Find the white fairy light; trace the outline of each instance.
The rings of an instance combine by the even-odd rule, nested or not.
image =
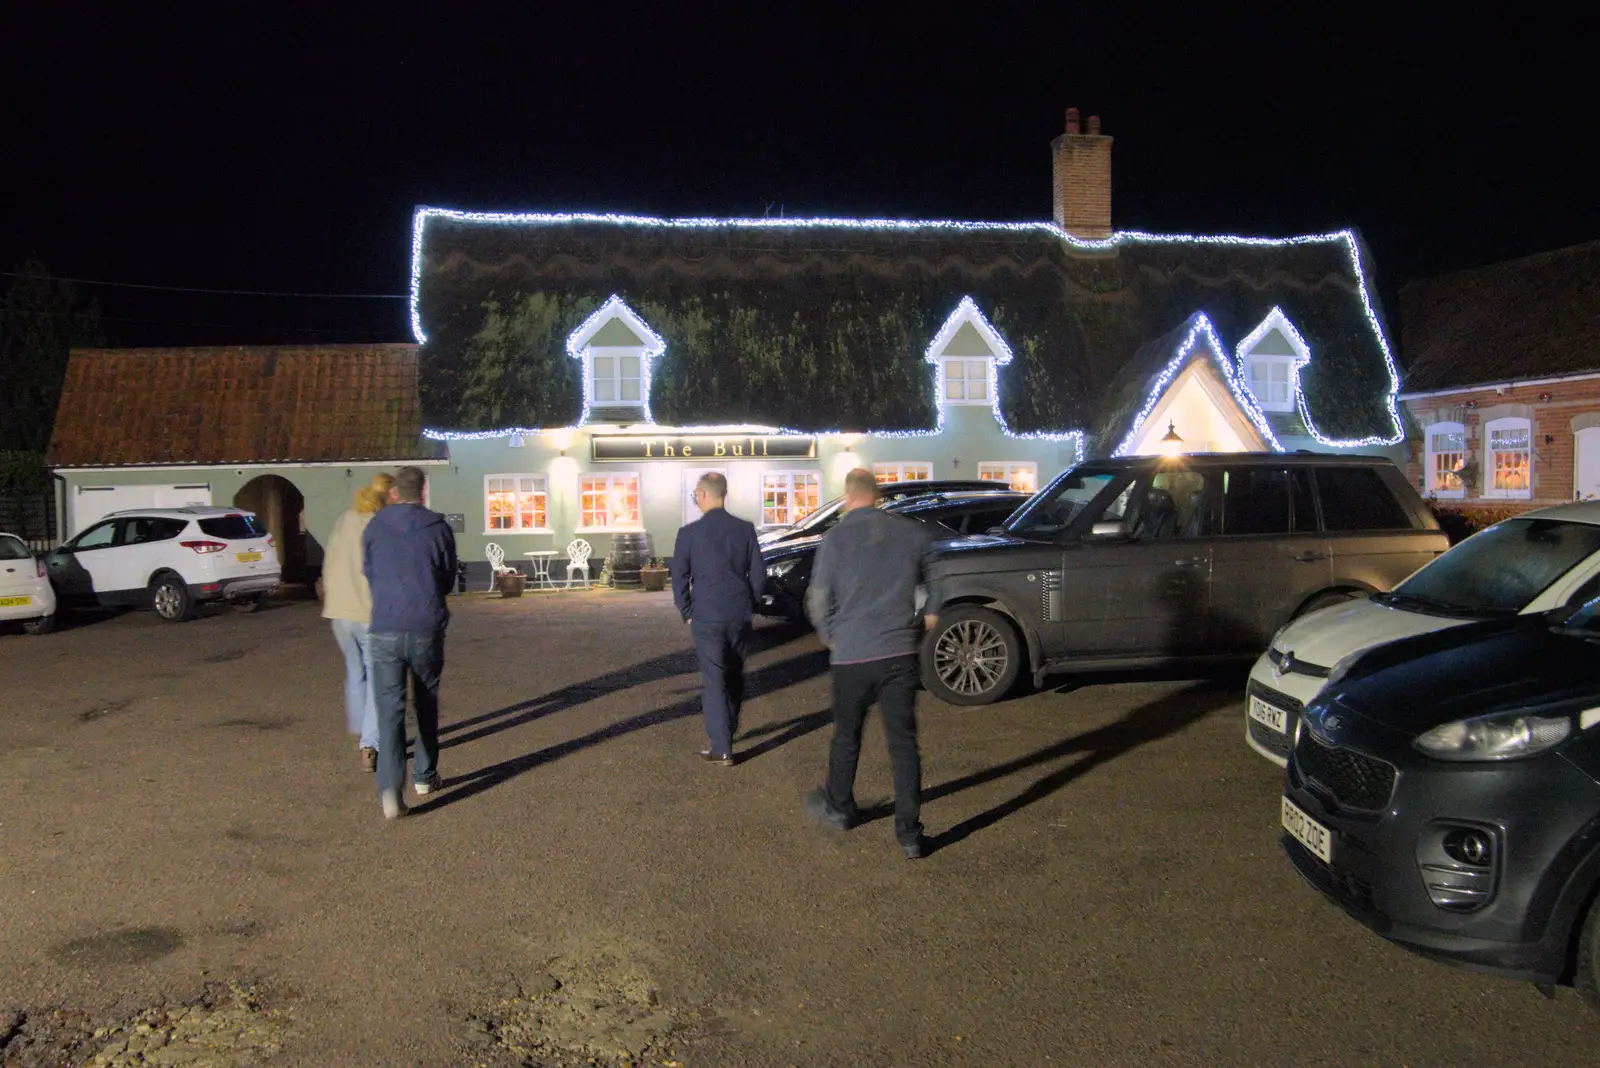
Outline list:
[[[588,424],[591,407],[593,361],[586,354],[592,339],[606,323],[614,319],[621,319],[634,334],[645,342],[641,360],[641,378],[640,385],[644,422],[653,423],[650,406],[651,363],[665,351],[666,343],[618,295],[614,294],[566,338],[566,350],[570,356],[581,361],[583,384],[583,407],[577,426]],[[618,401],[615,406],[626,406]]]

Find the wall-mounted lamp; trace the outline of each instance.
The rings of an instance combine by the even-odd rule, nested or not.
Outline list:
[[[1539,401],[1548,403],[1552,399],[1552,395],[1549,391],[1539,393]]]
[[[1477,400],[1466,400],[1464,407],[1470,410],[1477,408],[1478,404]]]
[[[1175,431],[1175,423],[1169,419],[1169,431],[1160,439],[1159,447],[1162,454],[1169,457],[1175,457],[1182,454],[1183,440]]]
[[[1553,436],[1547,433],[1544,437],[1544,444],[1549,445],[1553,444]]]

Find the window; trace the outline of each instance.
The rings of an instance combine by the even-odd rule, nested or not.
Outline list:
[[[1057,480],[1046,493],[1036,497],[1017,512],[1006,525],[1009,532],[1024,538],[1053,539],[1063,534],[1092,502],[1118,479],[1117,470],[1079,468]],[[1126,502],[1120,495],[1116,518],[1120,518]]]
[[[485,478],[486,523],[485,530],[491,533],[548,532],[546,479],[542,476],[526,475],[492,475]]]
[[[189,524],[186,520],[158,517],[132,517],[124,521],[118,545],[128,545],[152,543],[169,540],[178,536]]]
[[[789,526],[799,523],[819,506],[820,476],[817,472],[795,471],[775,471],[762,474],[762,526]]]
[[[90,550],[112,546],[117,521],[107,520],[86,529],[66,546],[74,551]]]
[[[1031,493],[1036,491],[1037,464],[1031,462],[983,462],[978,465],[978,476],[981,480],[1002,482],[1007,483],[1016,492]]]
[[[989,382],[989,360],[982,358],[952,358],[943,359],[945,382],[945,402],[961,404],[986,404],[990,401]]]
[[[1396,587],[1389,600],[1402,607],[1464,614],[1507,615],[1519,612],[1549,586],[1600,550],[1600,526],[1555,520],[1515,518],[1496,525],[1461,543]]]
[[[1295,406],[1293,366],[1295,358],[1291,356],[1253,355],[1247,360],[1248,386],[1263,411],[1285,413],[1293,411]]]
[[[1461,474],[1467,460],[1466,433],[1462,423],[1444,422],[1430,425],[1426,431],[1426,485],[1429,492],[1436,497],[1459,498],[1465,496],[1465,486]]]
[[[581,516],[578,532],[599,532],[613,529],[640,530],[639,497],[639,475],[634,472],[602,475],[583,475],[580,479]]]
[[[1410,530],[1415,524],[1376,470],[1365,467],[1317,468],[1316,477],[1321,499],[1324,527],[1329,532],[1354,531]]]
[[[228,540],[244,540],[267,537],[269,531],[256,515],[237,513],[223,516],[202,519],[197,523],[202,532],[212,537]]]
[[[591,400],[596,404],[642,405],[641,381],[643,358],[641,352],[635,349],[597,348],[590,350],[591,365]]]
[[[32,553],[24,542],[12,535],[0,535],[0,560],[28,560],[32,558]]]
[[[902,462],[900,463],[874,463],[873,468],[875,479],[878,485],[900,482],[930,480],[932,476],[932,462]]]
[[[1494,498],[1527,498],[1531,496],[1531,425],[1528,419],[1512,417],[1493,420],[1485,425],[1486,456],[1484,496]]]

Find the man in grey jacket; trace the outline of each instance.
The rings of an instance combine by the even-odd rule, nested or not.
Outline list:
[[[935,536],[925,524],[878,509],[874,475],[859,467],[846,475],[844,517],[824,538],[817,552],[807,599],[808,614],[830,653],[834,728],[826,786],[808,793],[803,804],[808,815],[835,830],[848,830],[858,819],[853,790],[865,717],[874,700],[880,705],[893,770],[896,837],[907,860],[923,856],[920,810],[921,773],[914,708],[918,682],[918,646],[923,622],[932,627],[934,619],[919,620],[916,593],[928,578],[927,557]]]

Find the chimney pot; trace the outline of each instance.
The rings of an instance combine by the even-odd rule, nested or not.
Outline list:
[[[1080,129],[1079,112],[1076,107],[1067,108],[1066,115],[1065,132],[1069,134],[1078,134]]]
[[[1087,121],[1087,134],[1097,136],[1100,134],[1100,118],[1096,115],[1090,115]]]

